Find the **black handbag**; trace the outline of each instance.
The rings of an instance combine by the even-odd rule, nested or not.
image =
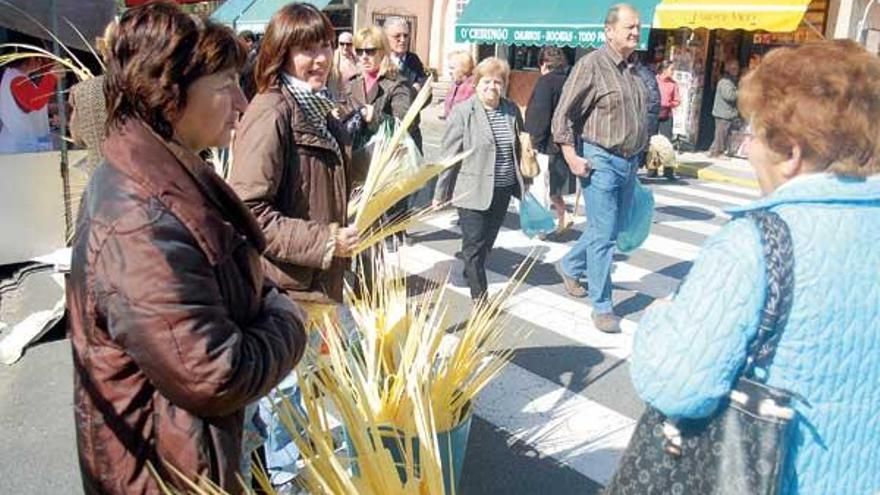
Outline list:
[[[713,415],[705,419],[668,420],[657,410],[649,407],[640,419],[616,473],[604,491],[605,495],[697,495],[720,494],[729,495],[772,495],[780,492],[783,467],[787,450],[787,427],[796,414],[790,404],[795,397],[790,392],[766,385],[766,370],[771,362],[791,304],[793,281],[793,250],[788,225],[774,212],[760,210],[748,214],[760,229],[768,281],[767,293],[757,334],[750,344],[746,362],[730,394]],[[764,371],[756,375],[756,368]]]

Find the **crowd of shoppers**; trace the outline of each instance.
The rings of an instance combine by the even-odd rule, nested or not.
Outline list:
[[[353,150],[386,123],[402,119],[430,78],[418,56],[409,51],[409,25],[401,17],[337,37],[329,18],[309,3],[292,3],[274,13],[261,40],[186,14],[171,2],[160,1],[127,10],[116,23],[106,51],[107,74],[72,89],[74,136],[89,146],[91,175],[77,221],[68,296],[74,359],[77,442],[86,493],[157,493],[147,462],[173,485],[166,461],[190,478],[204,476],[235,494],[242,463],[260,443],[273,485],[289,484],[296,471],[297,452],[272,411],[278,397],[299,401],[294,367],[321,331],[326,317],[343,314],[343,278],[361,234],[347,224],[348,201],[365,171],[353,161]],[[636,332],[631,371],[634,385],[644,401],[671,419],[710,417],[718,410],[742,368],[759,323],[767,279],[758,232],[745,215],[756,210],[776,211],[792,230],[795,285],[767,383],[798,394],[791,452],[783,452],[782,494],[870,493],[880,485],[880,467],[872,447],[879,441],[872,406],[880,402],[880,367],[871,365],[880,322],[874,245],[880,244],[877,111],[880,107],[880,61],[852,42],[834,41],[772,51],[738,86],[739,64],[728,60],[716,92],[714,156],[725,152],[731,124],[742,112],[754,129],[748,155],[766,198],[732,212],[735,218],[709,239],[675,298],[650,307]],[[511,71],[506,61],[490,56],[476,64],[468,52],[450,56],[452,84],[444,105],[443,155],[473,152],[441,178],[432,193],[435,207],[450,201],[457,211],[464,273],[472,300],[488,297],[486,266],[511,202],[529,192],[555,210],[560,231],[568,226],[564,197],[578,181],[586,204],[587,228],[556,267],[570,296],[591,299],[593,328],[610,334],[621,331],[612,303],[612,264],[616,238],[631,207],[637,173],[652,134],[672,139],[672,113],[681,101],[671,62],[663,61],[655,73],[634,57],[640,40],[641,16],[633,6],[620,3],[609,9],[605,22],[607,44],[570,65],[563,50],[550,46],[540,52],[541,73],[524,115],[505,95]],[[234,159],[227,184],[199,155],[207,149],[232,147]],[[538,152],[540,173],[531,180],[523,178],[521,132]],[[254,444],[245,432],[260,421],[263,429]],[[417,122],[408,130],[419,147],[422,142]],[[403,201],[390,212],[398,216],[413,206]],[[251,102],[241,90],[250,83],[255,90]]]

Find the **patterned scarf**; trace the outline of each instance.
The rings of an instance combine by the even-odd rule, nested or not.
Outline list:
[[[341,147],[336,139],[329,130],[327,117],[335,105],[330,92],[326,87],[317,92],[312,91],[285,73],[282,78],[287,87],[291,92],[295,100],[316,133],[322,136],[329,142],[339,161],[343,164],[343,157]]]

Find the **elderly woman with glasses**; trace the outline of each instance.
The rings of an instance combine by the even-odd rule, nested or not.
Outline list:
[[[777,213],[789,227],[793,254],[793,281],[787,318],[776,328],[781,334],[766,373],[766,384],[792,392],[801,399],[792,403],[797,414],[789,426],[790,447],[779,454],[783,462],[780,494],[876,494],[880,488],[880,430],[876,408],[880,402],[880,255],[880,125],[880,59],[850,40],[832,40],[773,50],[743,81],[737,103],[755,131],[747,153],[765,198],[731,211],[734,218],[708,239],[674,300],[647,311],[634,338],[630,369],[637,392],[648,403],[670,418],[706,418],[722,407],[749,355],[749,344],[757,335],[769,277],[764,261],[758,230],[746,214],[761,210]]]
[[[461,250],[464,263],[464,274],[467,279],[472,300],[478,300],[486,295],[488,286],[485,265],[504,220],[512,196],[520,197],[525,188],[519,165],[522,151],[516,133],[523,128],[523,118],[516,104],[502,96],[509,79],[510,69],[508,63],[493,56],[482,61],[475,69],[476,96],[454,107],[448,121],[442,144],[444,153],[451,156],[462,151],[472,149],[473,153],[461,162],[453,191],[453,205],[458,209],[462,240]]]

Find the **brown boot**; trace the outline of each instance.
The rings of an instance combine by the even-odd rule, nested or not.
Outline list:
[[[575,279],[566,274],[560,262],[556,262],[554,266],[557,272],[562,279],[564,288],[570,296],[578,298],[583,298],[587,296],[587,290]]]
[[[592,312],[592,320],[595,327],[602,332],[610,334],[614,334],[621,333],[621,330],[618,317],[612,313],[600,313]]]

